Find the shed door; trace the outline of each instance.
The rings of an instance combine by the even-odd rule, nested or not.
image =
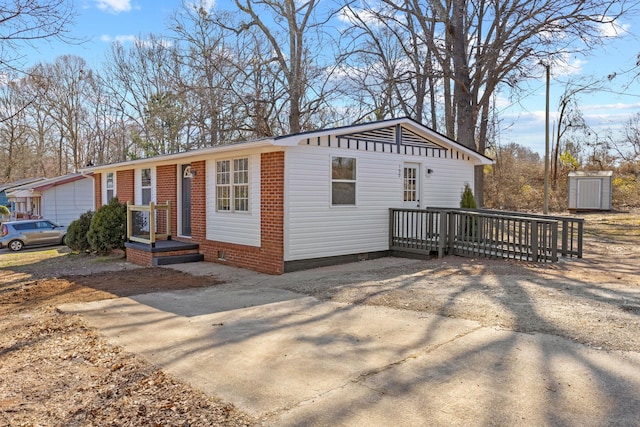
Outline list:
[[[415,209],[420,207],[421,181],[420,168],[420,164],[416,163],[405,163],[403,167],[403,207]]]
[[[577,179],[577,209],[601,209],[602,205],[602,183],[601,179]]]

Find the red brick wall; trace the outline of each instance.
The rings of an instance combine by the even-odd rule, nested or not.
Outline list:
[[[168,201],[170,202],[171,210],[171,235],[173,236],[177,235],[177,211],[178,207],[177,200],[177,169],[176,165],[166,165],[156,167],[156,196],[158,204],[164,204]]]
[[[206,209],[206,161],[191,162],[191,171],[195,174],[191,181],[191,194],[192,237],[191,241],[200,245],[200,251],[205,257],[206,261],[222,263],[270,274],[282,274],[284,270],[284,152],[261,153],[260,201],[261,219],[260,218],[261,246],[257,247],[235,244],[206,239],[206,226],[207,222]],[[177,169],[175,165],[157,167],[157,184],[156,193],[158,203],[165,203],[168,199],[172,205],[172,235],[177,235]],[[117,193],[120,201],[133,200],[134,176],[133,170],[117,172]],[[127,249],[127,260],[140,265],[152,265],[152,254],[139,251],[131,251]]]
[[[191,179],[191,221],[192,241],[203,244],[206,238],[206,178],[206,161],[191,162],[191,171],[193,175]]]
[[[276,152],[261,154],[261,201],[261,247],[257,247],[234,244],[205,239],[206,233],[205,185],[202,181],[198,186],[192,179],[192,238],[200,244],[200,252],[205,255],[205,260],[227,264],[250,269],[269,274],[282,274],[284,270],[284,223],[284,152]],[[197,174],[197,181],[204,177],[204,164]],[[195,163],[191,163],[193,172]]]
[[[99,209],[102,205],[102,175],[101,173],[97,173],[95,174],[94,175],[94,184],[95,206],[95,210]]]
[[[153,257],[153,253],[141,250],[130,248],[126,248],[126,256],[127,262],[142,266],[148,267],[152,267]]]
[[[265,272],[271,272],[277,274],[283,273],[284,269],[284,178],[284,152],[262,153],[261,155],[261,266]]]
[[[118,199],[121,203],[131,202],[132,204],[135,203],[134,196],[134,190],[135,178],[134,169],[129,169],[131,170],[118,171],[116,177],[116,195]]]
[[[167,256],[182,255],[193,254],[198,252],[195,250],[183,250],[162,252],[154,253],[130,247],[126,249],[126,257],[128,262],[138,265],[149,267],[153,265],[153,259]]]

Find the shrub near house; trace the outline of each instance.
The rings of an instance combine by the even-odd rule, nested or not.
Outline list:
[[[87,236],[88,241],[93,250],[101,254],[107,254],[116,249],[124,249],[126,238],[126,231],[127,209],[126,204],[121,203],[115,196],[108,204],[103,206],[97,210],[92,219],[90,227]]]
[[[4,205],[0,205],[0,222],[9,217],[10,213],[9,209],[5,206]]]
[[[94,211],[87,211],[69,225],[67,232],[66,242],[68,247],[74,251],[81,252],[86,252],[92,249],[87,237],[91,224],[92,219],[94,215]]]

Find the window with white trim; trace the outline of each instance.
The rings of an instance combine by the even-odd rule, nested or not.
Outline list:
[[[355,206],[356,202],[356,158],[332,156],[331,173],[331,203],[334,207],[343,205],[350,206]]]
[[[239,158],[231,160],[221,160],[216,162],[216,208],[218,211],[241,212],[248,212],[249,208],[249,163],[248,158]]]
[[[141,192],[141,203],[144,205],[148,205],[152,200],[152,187],[151,168],[145,168],[141,170],[141,186],[140,184]]]
[[[112,172],[110,172],[106,174],[106,182],[105,186],[106,190],[106,202],[107,204],[114,198],[115,194],[115,174]]]

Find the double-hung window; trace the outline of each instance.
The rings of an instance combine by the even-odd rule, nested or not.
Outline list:
[[[356,202],[356,158],[332,156],[331,173],[331,202],[333,206],[338,206],[342,205],[351,206],[355,206]]]
[[[152,187],[151,168],[145,168],[141,170],[141,201],[143,205],[148,205],[152,200]]]
[[[230,160],[221,160],[216,162],[216,209],[219,211],[248,212],[249,208],[249,163],[248,158],[238,158]]]
[[[115,174],[112,172],[110,172],[106,174],[106,200],[107,204],[114,198],[115,194]]]

